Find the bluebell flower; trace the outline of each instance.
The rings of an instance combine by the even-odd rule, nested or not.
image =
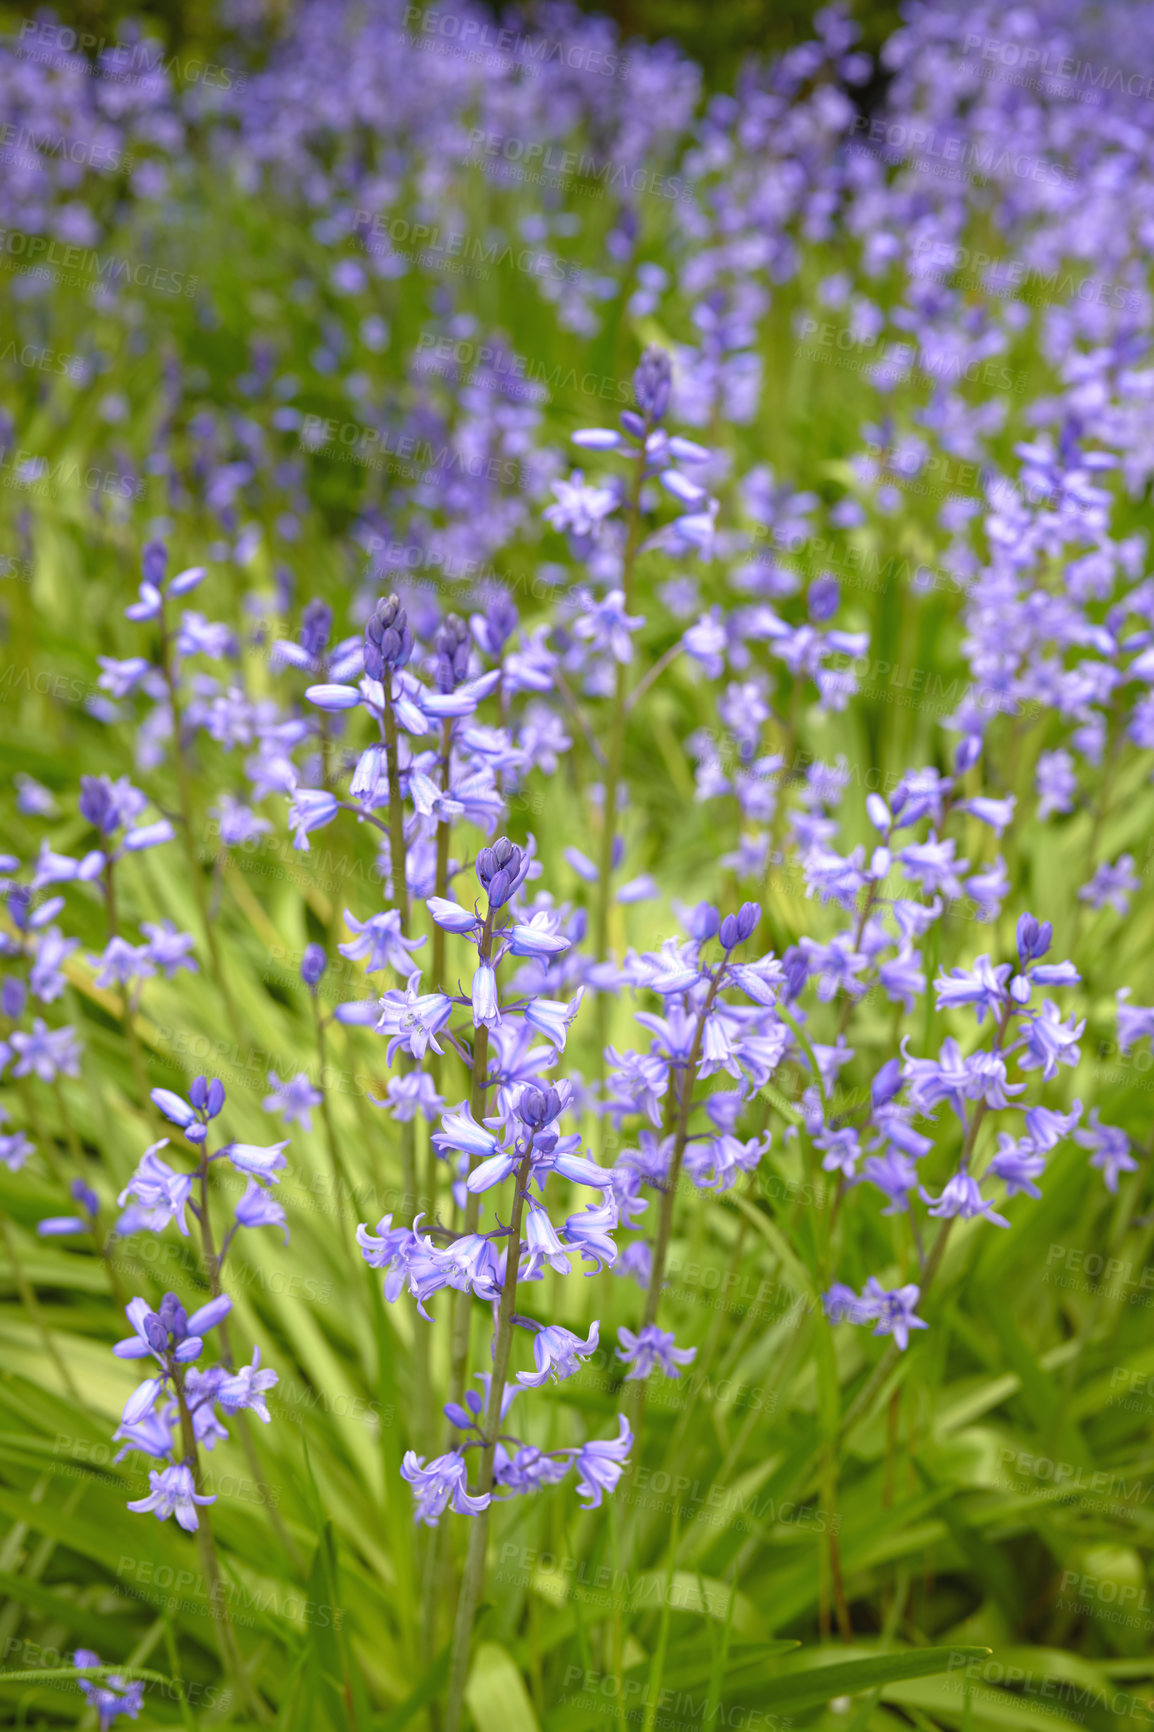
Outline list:
[[[961,1217],[966,1220],[981,1217],[1000,1227],[1009,1227],[1009,1222],[995,1212],[992,1201],[982,1197],[978,1182],[971,1174],[960,1170],[948,1180],[939,1198],[935,1199],[923,1187],[920,1194],[929,1205],[929,1215],[939,1218]]]
[[[189,1237],[189,1224],[185,1218],[185,1208],[192,1192],[192,1175],[178,1172],[158,1155],[159,1148],[169,1148],[166,1136],[146,1149],[139,1165],[117,1199],[122,1209],[132,1196],[136,1205],[122,1215],[115,1230],[125,1236],[143,1228],[151,1233],[160,1233],[172,1220],[185,1238]]]
[[[696,1356],[697,1348],[681,1349],[676,1346],[673,1332],[661,1330],[656,1324],[647,1324],[636,1334],[622,1326],[618,1332],[619,1345],[616,1351],[617,1357],[629,1366],[625,1381],[647,1379],[658,1367],[667,1378],[680,1378],[682,1366],[692,1363]]]
[[[23,1131],[0,1133],[0,1162],[11,1172],[19,1171],[35,1151],[35,1145],[30,1142]]]
[[[399,1122],[411,1121],[418,1112],[430,1123],[442,1110],[444,1103],[443,1098],[437,1091],[431,1076],[421,1071],[414,1071],[409,1076],[390,1076],[386,1089],[387,1102],[393,1117]]]
[[[115,985],[127,987],[140,980],[152,977],[156,972],[148,946],[135,946],[118,935],[108,941],[102,954],[88,959],[97,968],[96,985],[106,988]]]
[[[324,974],[327,967],[327,957],[323,947],[319,943],[312,942],[307,944],[303,953],[300,968],[302,980],[308,989],[314,992]]]
[[[324,827],[334,819],[339,808],[336,796],[327,790],[303,788],[298,787],[293,790],[288,822],[294,827],[294,848],[310,852],[309,835],[318,829]]]
[[[389,1037],[388,1058],[390,1064],[397,1049],[403,1050],[419,1061],[429,1049],[438,1054],[444,1051],[436,1036],[451,1020],[454,1001],[441,992],[420,993],[421,972],[416,970],[409,978],[404,990],[390,989],[377,1002],[378,1013],[373,1019],[379,1032]]]
[[[908,1198],[918,1187],[917,1169],[914,1160],[900,1149],[892,1146],[886,1148],[884,1154],[866,1156],[862,1177],[882,1192],[889,1201],[889,1207],[882,1211],[886,1216],[908,1212],[909,1205]]]
[[[305,1072],[299,1072],[294,1078],[281,1082],[276,1072],[268,1072],[268,1081],[273,1092],[262,1100],[264,1111],[281,1115],[287,1123],[299,1122],[306,1133],[312,1130],[311,1109],[320,1104],[323,1098],[322,1092],[313,1086]]]
[[[570,1256],[545,1210],[533,1199],[528,1200],[525,1217],[526,1256],[518,1273],[521,1280],[541,1280],[543,1273],[543,1265],[547,1264],[556,1274],[567,1275],[570,1271]]]
[[[153,1103],[164,1116],[183,1130],[188,1141],[200,1145],[206,1141],[208,1123],[222,1112],[226,1097],[223,1085],[218,1079],[199,1077],[191,1084],[188,1101],[168,1089],[156,1088],[149,1092]]]
[[[144,1681],[127,1681],[119,1674],[111,1673],[100,1680],[77,1679],[78,1686],[90,1706],[98,1712],[100,1732],[105,1732],[118,1717],[137,1718],[143,1703]],[[73,1653],[73,1664],[78,1668],[93,1668],[101,1666],[100,1656],[93,1650],[79,1649]]]
[[[537,1330],[533,1344],[533,1351],[536,1368],[534,1372],[518,1372],[517,1382],[526,1387],[538,1388],[551,1378],[555,1380],[571,1377],[581,1369],[581,1360],[596,1352],[600,1325],[596,1321],[591,1325],[585,1341],[561,1325],[525,1324]]]
[[[278,1174],[288,1164],[282,1151],[290,1145],[287,1139],[272,1145],[262,1146],[234,1142],[226,1144],[219,1152],[228,1159],[231,1165],[243,1174],[275,1183],[279,1182]]]
[[[590,1440],[573,1453],[574,1466],[579,1477],[578,1493],[588,1511],[601,1507],[604,1492],[614,1492],[628,1461],[633,1439],[631,1428],[625,1416],[619,1414],[619,1432],[616,1440]]]
[[[289,1236],[284,1209],[264,1185],[250,1175],[244,1192],[235,1207],[235,1218],[239,1225],[249,1228],[255,1228],[269,1225],[284,1229],[284,1244],[288,1243]]]
[[[1126,1055],[1139,1040],[1146,1039],[1154,1042],[1154,1007],[1131,1005],[1127,1002],[1131,995],[1131,988],[1119,988],[1116,994],[1116,1014],[1119,1050]]]
[[[410,955],[425,944],[424,936],[414,939],[406,938],[400,928],[400,911],[396,909],[382,911],[361,922],[346,909],[344,914],[345,924],[355,936],[350,942],[339,946],[340,953],[350,960],[366,960],[366,972],[371,974],[390,967],[407,974],[411,968]],[[439,899],[431,898],[429,908]]]
[[[1072,1016],[1065,1022],[1058,1006],[1047,998],[1041,1011],[1034,1014],[1026,1023],[1022,1039],[1024,1049],[1018,1053],[1018,1064],[1023,1071],[1040,1068],[1044,1079],[1049,1080],[1056,1075],[1059,1067],[1076,1065],[1080,1057],[1079,1041],[1085,1027],[1085,1019],[1078,1021]]]
[[[494,1480],[506,1491],[516,1494],[527,1494],[549,1485],[557,1484],[569,1473],[572,1464],[567,1452],[547,1453],[532,1445],[523,1445],[510,1454],[505,1445],[498,1443],[494,1457]]]
[[[1090,904],[1097,911],[1108,905],[1123,917],[1128,913],[1132,896],[1140,886],[1140,879],[1134,870],[1134,857],[1130,854],[1122,854],[1114,865],[1103,862],[1097,868],[1091,880],[1077,890],[1079,899]]]
[[[55,1002],[62,994],[68,982],[62,964],[79,947],[79,940],[66,938],[54,925],[40,935],[29,972],[28,986],[35,998],[44,1003]],[[4,1013],[14,1018],[19,1016],[23,1009],[24,987],[22,981],[5,982]]]
[[[955,968],[940,974],[934,984],[938,994],[936,1009],[951,1008],[969,1005],[974,1006],[978,1025],[982,1023],[986,1015],[999,1016],[1008,998],[1007,984],[1013,968],[1008,964],[994,965],[987,954],[979,957],[971,969]]]
[[[600,1272],[604,1268],[613,1266],[617,1258],[618,1248],[612,1236],[619,1224],[619,1211],[614,1196],[609,1191],[599,1204],[589,1205],[581,1212],[568,1216],[562,1230],[563,1240],[567,1248],[577,1251],[594,1266],[588,1273]]]
[[[929,1326],[914,1314],[921,1292],[917,1285],[909,1284],[894,1290],[885,1290],[876,1277],[870,1277],[860,1298],[842,1284],[835,1284],[824,1296],[825,1306],[831,1322],[874,1323],[873,1334],[878,1335],[891,1334],[898,1348],[903,1351],[908,1347],[909,1331],[916,1329],[924,1329]]]
[[[42,1236],[67,1236],[81,1232],[88,1232],[92,1230],[99,1211],[99,1200],[96,1194],[81,1177],[71,1183],[70,1192],[71,1199],[81,1207],[82,1215],[74,1217],[51,1217],[43,1219],[37,1224],[37,1232]]]
[[[265,1399],[266,1392],[279,1382],[277,1371],[260,1367],[260,1346],[254,1346],[252,1362],[220,1380],[215,1399],[228,1414],[243,1410],[252,1410],[265,1425],[271,1422]]]
[[[364,661],[365,671],[369,678],[378,681],[383,680],[386,670],[392,673],[404,667],[412,653],[413,642],[406,614],[395,594],[378,601],[364,629]]]
[[[1020,1141],[1004,1131],[998,1133],[998,1148],[987,1169],[987,1175],[1005,1183],[1008,1197],[1023,1193],[1036,1200],[1043,1194],[1033,1181],[1046,1169],[1045,1157],[1029,1139]]]
[[[164,1521],[174,1514],[179,1525],[188,1532],[196,1532],[199,1526],[197,1506],[210,1505],[216,1501],[216,1494],[204,1495],[196,1492],[191,1468],[182,1462],[149,1472],[150,1492],[146,1497],[128,1502],[126,1507],[135,1513],[155,1513],[158,1520]]]
[[[410,1449],[405,1455],[401,1469],[402,1477],[413,1486],[417,1500],[416,1521],[432,1527],[437,1526],[441,1515],[450,1504],[456,1513],[476,1516],[486,1509],[491,1501],[489,1495],[469,1495],[467,1466],[463,1455],[456,1450],[430,1460],[426,1467],[425,1459]]]
[[[1137,1170],[1138,1164],[1130,1152],[1130,1141],[1125,1132],[1118,1127],[1102,1124],[1096,1107],[1091,1112],[1086,1128],[1074,1132],[1074,1139],[1083,1147],[1091,1150],[1090,1165],[1102,1171],[1106,1188],[1116,1194],[1120,1175]]]

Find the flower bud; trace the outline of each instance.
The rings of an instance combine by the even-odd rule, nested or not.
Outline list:
[[[142,572],[144,580],[159,589],[165,574],[168,558],[168,551],[165,543],[159,540],[152,540],[144,548],[142,554]]]
[[[444,694],[452,692],[467,677],[470,654],[470,641],[468,629],[461,617],[450,613],[445,619],[436,637],[434,646],[436,657],[434,676],[439,691]]]
[[[332,623],[332,610],[323,600],[315,599],[307,604],[302,614],[300,632],[300,643],[307,655],[315,661],[322,657],[328,645]]]
[[[302,957],[300,973],[304,984],[311,990],[315,990],[327,968],[327,955],[320,944],[314,942],[307,945]]]
[[[95,828],[105,833],[116,829],[119,821],[115,798],[111,784],[106,776],[94,776],[86,775],[81,777],[81,791],[78,804],[82,816]]]
[[[405,612],[395,594],[386,599],[379,600],[365,627],[364,636],[365,671],[371,679],[382,680],[386,671],[396,671],[406,665],[412,653],[412,638]]]
[[[651,424],[658,424],[664,417],[668,407],[672,381],[672,370],[669,356],[659,347],[646,348],[634,373],[633,386],[638,409]]]

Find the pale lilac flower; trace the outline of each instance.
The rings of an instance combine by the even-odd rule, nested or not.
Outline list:
[[[143,1704],[144,1682],[139,1680],[129,1682],[115,1672],[97,1680],[91,1680],[81,1677],[77,1679],[78,1687],[91,1707],[98,1712],[100,1732],[107,1732],[115,1719],[121,1716],[136,1720]],[[77,1649],[73,1655],[73,1664],[78,1668],[95,1668],[102,1664],[99,1655],[93,1650]]]
[[[1134,871],[1134,857],[1124,853],[1113,865],[1103,862],[1097,868],[1092,879],[1078,890],[1079,899],[1090,904],[1096,911],[1108,905],[1123,917],[1129,910],[1131,897],[1140,886],[1140,879]]]
[[[1116,1194],[1120,1175],[1137,1170],[1138,1164],[1131,1154],[1129,1137],[1119,1127],[1102,1124],[1096,1108],[1091,1111],[1086,1129],[1074,1131],[1074,1139],[1083,1147],[1093,1151],[1090,1158],[1090,1165],[1101,1170],[1107,1189]]]
[[[164,1521],[174,1514],[179,1525],[187,1531],[194,1532],[200,1527],[196,1507],[210,1504],[216,1501],[216,1495],[201,1495],[196,1492],[191,1467],[181,1463],[149,1472],[150,1494],[144,1498],[127,1502],[127,1508],[135,1513],[155,1513],[159,1521]]]
[[[574,1465],[579,1476],[578,1495],[585,1500],[584,1507],[591,1510],[600,1507],[604,1493],[614,1491],[628,1462],[628,1453],[633,1441],[632,1431],[624,1414],[619,1416],[619,1432],[617,1440],[607,1441],[592,1440],[581,1446],[574,1454]]]
[[[680,1367],[691,1363],[696,1356],[697,1348],[681,1349],[676,1346],[673,1332],[660,1329],[656,1324],[644,1325],[637,1335],[624,1326],[618,1329],[619,1346],[616,1351],[617,1357],[630,1367],[625,1381],[647,1379],[656,1367],[668,1378],[678,1378],[681,1374]]]
[[[192,1189],[192,1175],[175,1172],[156,1152],[170,1145],[165,1137],[146,1150],[136,1171],[117,1199],[122,1209],[130,1197],[135,1199],[135,1205],[127,1210],[118,1223],[117,1230],[122,1236],[143,1229],[159,1233],[173,1219],[183,1237],[190,1236],[185,1211]]]
[[[585,1341],[560,1325],[534,1325],[538,1330],[533,1345],[536,1368],[535,1372],[518,1372],[517,1381],[524,1386],[538,1388],[551,1378],[555,1380],[571,1377],[580,1370],[580,1361],[595,1352],[598,1344],[599,1324],[595,1321],[591,1326]]]
[[[303,1131],[308,1132],[312,1129],[311,1109],[319,1105],[323,1098],[321,1091],[313,1086],[305,1072],[300,1072],[294,1077],[282,1083],[276,1072],[268,1072],[268,1083],[274,1092],[263,1098],[262,1105],[264,1110],[284,1117],[286,1123],[299,1122]]]
[[[449,1503],[457,1514],[479,1515],[490,1504],[490,1494],[469,1495],[467,1466],[464,1456],[456,1450],[432,1459],[426,1467],[424,1458],[409,1450],[405,1454],[401,1469],[402,1477],[413,1486],[417,1500],[416,1521],[435,1528]]]

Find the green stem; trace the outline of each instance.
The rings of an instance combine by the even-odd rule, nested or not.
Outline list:
[[[124,984],[120,987],[121,1015],[142,1110],[147,1116],[151,1110],[151,1105],[147,1074],[127,988]],[[119,936],[118,908],[112,859],[106,860],[103,880],[109,939]]]
[[[718,965],[696,1024],[693,1043],[682,1079],[675,1130],[669,1165],[662,1192],[659,1220],[652,1261],[652,1272],[647,1292],[642,1327],[648,1327],[656,1322],[671,1234],[676,1194],[688,1134],[693,1091],[700,1059],[705,1026],[726,970],[726,960]],[[640,1459],[639,1439],[644,1418],[644,1381],[638,1379],[636,1387],[633,1430],[635,1459]]]
[[[389,800],[388,810],[391,872],[394,901],[399,911],[401,932],[408,937],[410,931],[411,915],[408,887],[404,813],[400,781],[398,734],[391,690],[392,674],[386,669],[383,715]],[[414,1337],[413,1374],[416,1433],[421,1442],[431,1437],[433,1431],[428,1336],[419,1326]],[[410,1119],[400,1123],[400,1137],[403,1183],[407,1199],[412,1200],[414,1211],[420,1206],[415,1144],[415,1121]],[[397,1067],[403,1076],[412,1071],[412,1058],[403,1053]]]
[[[242,1031],[225,974],[194,839],[194,820],[191,787],[184,746],[183,723],[178,684],[172,659],[171,640],[166,619],[162,615],[161,644],[162,670],[169,696],[182,833],[195,898],[215,981],[222,995],[230,1028],[239,1047],[243,1046]]]
[[[501,1412],[512,1342],[520,1256],[522,1215],[532,1156],[531,1137],[517,1174],[507,1246],[506,1273],[499,1302],[487,1412],[488,1436],[483,1444],[477,1495],[491,1495],[494,1478],[495,1451],[501,1426]],[[486,1565],[489,1511],[487,1507],[473,1522],[457,1611],[450,1668],[445,1732],[458,1732],[467,1678],[474,1617],[484,1582]]]
[[[607,958],[614,842],[616,837],[619,787],[624,767],[627,702],[627,663],[616,664],[614,702],[603,792],[601,848],[595,936],[595,955],[599,961]],[[641,494],[645,476],[644,455],[639,451],[630,495],[628,528],[622,575],[623,609],[627,614],[632,604],[634,570],[642,520]],[[597,1016],[598,1076],[604,1082],[604,1049],[607,1042],[609,1005],[607,994],[598,993],[596,1003]]]
[[[324,1020],[317,992],[310,988],[319,1063],[318,1089],[321,1096],[321,1113],[337,1205],[338,1216],[342,1232],[346,1228],[345,1192],[348,1188],[339,1153],[339,1148],[332,1116],[328,1092],[323,1081],[327,1068],[327,1053]]]
[[[40,1335],[45,1349],[57,1368],[64,1386],[72,1400],[81,1408],[85,1406],[79,1391],[60,1354],[54,1338],[41,1312],[34,1290],[28,1281],[9,1230],[6,1217],[0,1212],[0,1233],[21,1299]]]
[[[207,1506],[197,1506],[197,1540],[222,1662],[226,1671],[258,1720],[263,1724],[271,1723],[268,1710],[245,1671],[233,1629]],[[191,1470],[196,1493],[204,1494],[203,1474],[195,1431],[184,1388],[184,1378],[182,1374],[173,1380],[179,1411],[185,1460]]]
[[[304,1562],[280,1515],[263,1472],[252,1434],[249,1429],[247,1413],[240,1409],[233,1417],[250,1470],[268,1511],[274,1531],[293,1567],[299,1574],[303,1573]],[[208,1159],[206,1151],[198,1171],[200,1194],[200,1223],[203,1260],[212,1298],[219,1298],[222,1292],[221,1267],[227,1247],[227,1240],[221,1252],[217,1254],[210,1216]],[[224,1360],[230,1369],[234,1364],[229,1318],[225,1317],[217,1326]]]

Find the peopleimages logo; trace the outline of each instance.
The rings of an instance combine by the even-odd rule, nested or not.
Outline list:
[[[488,54],[505,58],[515,63],[519,69],[535,74],[544,66],[562,64],[572,70],[613,79],[625,77],[630,57],[612,50],[535,34],[528,35],[513,29],[496,26],[471,16],[462,16],[440,9],[408,6],[405,13],[405,27],[416,34],[416,46],[442,48],[447,51],[480,56]]]
[[[891,153],[897,158],[940,163],[945,169],[993,179],[1011,177],[1056,185],[1073,184],[1075,179],[1068,170],[1033,153],[976,141],[962,134],[945,134],[927,123],[916,119],[892,120],[858,114],[852,123],[851,132],[867,134],[869,144]]]
[[[7,261],[21,261],[19,268],[30,267],[39,272],[67,273],[75,279],[92,278],[97,282],[127,284],[167,294],[193,296],[199,278],[143,260],[135,261],[72,244],[59,242],[47,236],[0,228],[0,268],[13,268]]]
[[[1016,70],[1038,79],[1047,78],[1074,86],[1149,98],[1154,95],[1154,75],[1130,71],[1103,63],[1085,62],[1069,56],[1054,58],[1048,48],[1012,40],[1002,40],[971,33],[965,37],[963,53],[980,49],[982,59],[1008,69]]]

